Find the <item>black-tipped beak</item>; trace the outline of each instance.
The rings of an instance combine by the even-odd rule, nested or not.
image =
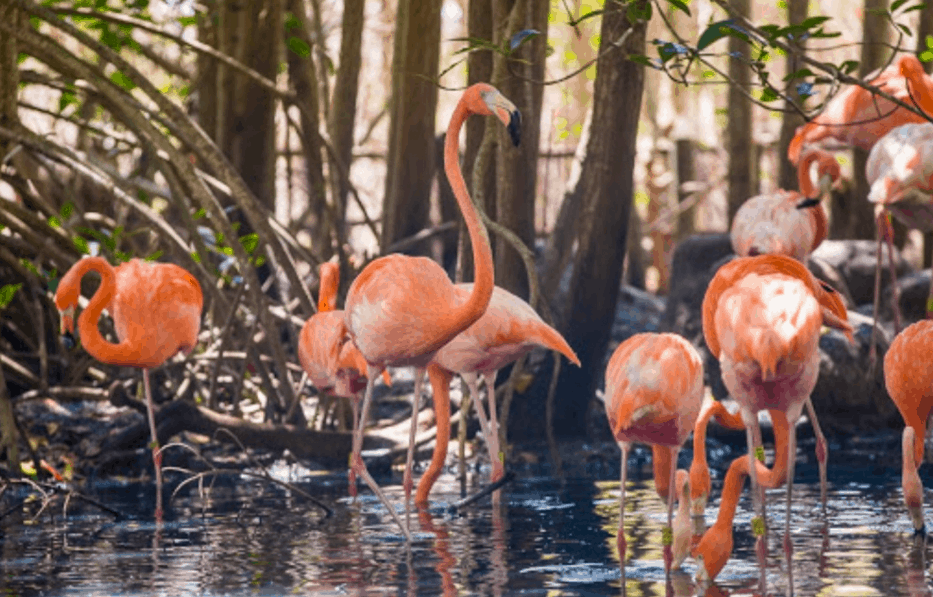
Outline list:
[[[814,207],[820,204],[819,198],[806,198],[798,203],[796,206],[796,209],[804,209]]]
[[[510,113],[510,120],[507,129],[508,131],[514,146],[519,146],[521,135],[521,116],[520,111],[516,110]]]
[[[74,348],[76,344],[76,342],[72,333],[65,331],[62,335],[62,344],[66,350],[70,350]]]

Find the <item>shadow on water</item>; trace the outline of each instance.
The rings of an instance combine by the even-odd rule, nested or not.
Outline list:
[[[151,486],[97,484],[92,497],[123,511],[138,513],[138,519],[120,520],[74,501],[65,517],[59,509],[11,514],[1,520],[3,584],[6,594],[25,595],[519,595],[694,595],[695,561],[689,559],[666,587],[660,537],[667,513],[646,473],[634,470],[627,493],[626,531],[629,552],[623,589],[615,537],[618,520],[618,461],[587,467],[586,473],[557,480],[538,470],[519,470],[518,479],[504,489],[499,506],[484,500],[459,515],[448,514],[447,507],[461,498],[454,475],[443,475],[434,489],[431,509],[412,515],[415,543],[408,549],[381,504],[364,491],[355,503],[345,496],[345,475],[305,477],[298,486],[336,504],[335,516],[321,521],[317,509],[280,488],[247,480],[219,484],[202,497],[194,489],[176,498],[163,528],[150,523]],[[801,448],[793,507],[794,581],[797,595],[899,595],[932,597],[930,577],[933,548],[914,540],[901,497],[899,470],[872,465],[868,458],[830,456],[830,500],[825,518],[820,507],[817,472]],[[749,527],[751,505],[746,494],[736,514],[734,554],[707,595],[755,595],[758,572],[753,539]],[[787,579],[781,546],[784,489],[768,492],[770,539],[768,595],[783,595]],[[705,523],[712,524],[717,513],[722,469],[714,472],[712,496]],[[383,479],[391,499],[399,505],[402,495],[396,479]],[[921,476],[928,480],[930,471],[923,466]]]

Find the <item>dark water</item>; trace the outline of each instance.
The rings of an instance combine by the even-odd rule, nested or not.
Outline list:
[[[335,515],[323,520],[310,503],[272,484],[245,479],[221,481],[204,497],[192,488],[174,500],[165,524],[159,529],[151,521],[152,486],[100,484],[87,492],[103,503],[136,516],[125,521],[73,500],[65,517],[59,500],[41,512],[30,503],[0,520],[2,536],[2,589],[4,595],[413,595],[622,595],[623,591],[615,537],[618,520],[617,461],[585,466],[561,480],[525,469],[502,493],[499,507],[487,498],[460,515],[448,515],[444,507],[460,498],[459,485],[451,474],[442,476],[432,495],[432,509],[411,519],[416,541],[408,550],[384,509],[365,490],[355,504],[346,497],[345,475],[309,476],[283,465],[275,474],[335,505]],[[916,546],[902,501],[897,468],[873,465],[868,457],[840,459],[838,451],[831,454],[828,515],[822,515],[815,467],[805,459],[803,447],[798,467],[793,510],[794,579],[797,595],[930,595],[932,547]],[[660,539],[666,513],[643,469],[648,459],[635,454],[626,498],[632,502],[626,518],[630,559],[626,567],[625,595],[695,595],[691,580],[697,567],[689,558],[666,592]],[[735,553],[709,594],[755,595],[758,572],[749,525],[750,507],[746,491],[735,521]],[[768,575],[769,594],[783,595],[786,584],[780,538],[783,527],[783,488],[767,494],[772,536]],[[705,522],[711,525],[717,513],[721,470],[719,466]],[[401,487],[383,479],[391,499],[401,501]],[[921,472],[930,488],[929,469]]]

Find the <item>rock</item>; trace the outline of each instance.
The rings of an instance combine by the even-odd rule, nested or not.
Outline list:
[[[868,425],[889,426],[898,424],[899,415],[884,388],[881,363],[889,341],[883,330],[874,368],[869,367],[871,327],[869,319],[850,310],[850,322],[855,328],[856,345],[851,345],[842,334],[834,330],[827,331],[820,339],[820,376],[812,397],[823,431],[828,435],[853,432]],[[716,399],[725,399],[729,394],[722,381],[718,360],[712,357],[703,339],[701,307],[706,290],[717,269],[734,257],[728,235],[691,236],[675,249],[672,267],[671,288],[659,330],[680,333],[697,347],[704,361],[705,380]],[[873,283],[874,266],[867,268],[859,265],[859,258],[864,262],[869,241],[831,241],[825,257],[810,268],[819,270],[818,277],[832,284],[834,278],[840,275],[854,296],[860,296],[863,275]],[[840,255],[853,256],[854,264],[838,259]]]
[[[931,283],[931,270],[925,270],[906,275],[898,279],[899,303],[902,329],[926,317],[926,302],[929,296]],[[882,293],[879,309],[879,318],[889,330],[893,332],[892,293],[892,289],[889,285]]]
[[[870,240],[826,240],[811,254],[811,259],[824,262],[837,270],[844,279],[854,307],[873,302],[875,271],[877,260],[877,242]],[[895,247],[895,262],[898,278],[910,272],[911,268]],[[884,269],[881,281],[882,293],[890,282],[887,273],[889,269],[887,247],[882,248],[882,265]]]

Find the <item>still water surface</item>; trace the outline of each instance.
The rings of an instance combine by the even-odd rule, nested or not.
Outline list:
[[[3,537],[0,585],[6,595],[156,596],[169,595],[622,595],[623,585],[615,539],[618,516],[618,468],[612,462],[578,469],[561,480],[530,470],[519,471],[518,478],[503,490],[498,508],[487,498],[458,515],[447,514],[446,506],[460,499],[459,485],[452,475],[443,475],[432,493],[432,510],[413,514],[412,527],[417,541],[408,550],[381,504],[363,491],[355,503],[346,498],[345,475],[301,476],[283,466],[277,474],[335,505],[335,515],[322,521],[315,507],[274,485],[247,480],[221,482],[204,498],[194,490],[174,499],[163,528],[151,523],[152,486],[97,484],[91,495],[106,504],[134,515],[125,521],[73,501],[65,517],[60,502],[35,517],[35,510],[9,513],[0,522]],[[821,511],[816,468],[805,460],[801,449],[793,509],[794,581],[797,595],[930,595],[933,547],[915,544],[901,498],[899,470],[854,457],[839,463],[839,452],[830,455],[830,502],[825,518]],[[695,595],[691,580],[697,567],[690,558],[668,588],[665,583],[660,538],[666,511],[635,457],[627,495],[628,563],[625,570],[624,595]],[[708,595],[756,595],[757,566],[749,524],[751,506],[746,493],[736,515],[734,555]],[[783,533],[783,489],[767,493],[772,536],[767,593],[783,596],[786,583],[780,538]],[[715,478],[706,524],[716,519],[721,478]],[[382,478],[391,499],[401,502],[401,488]],[[929,488],[929,469],[920,470]]]

